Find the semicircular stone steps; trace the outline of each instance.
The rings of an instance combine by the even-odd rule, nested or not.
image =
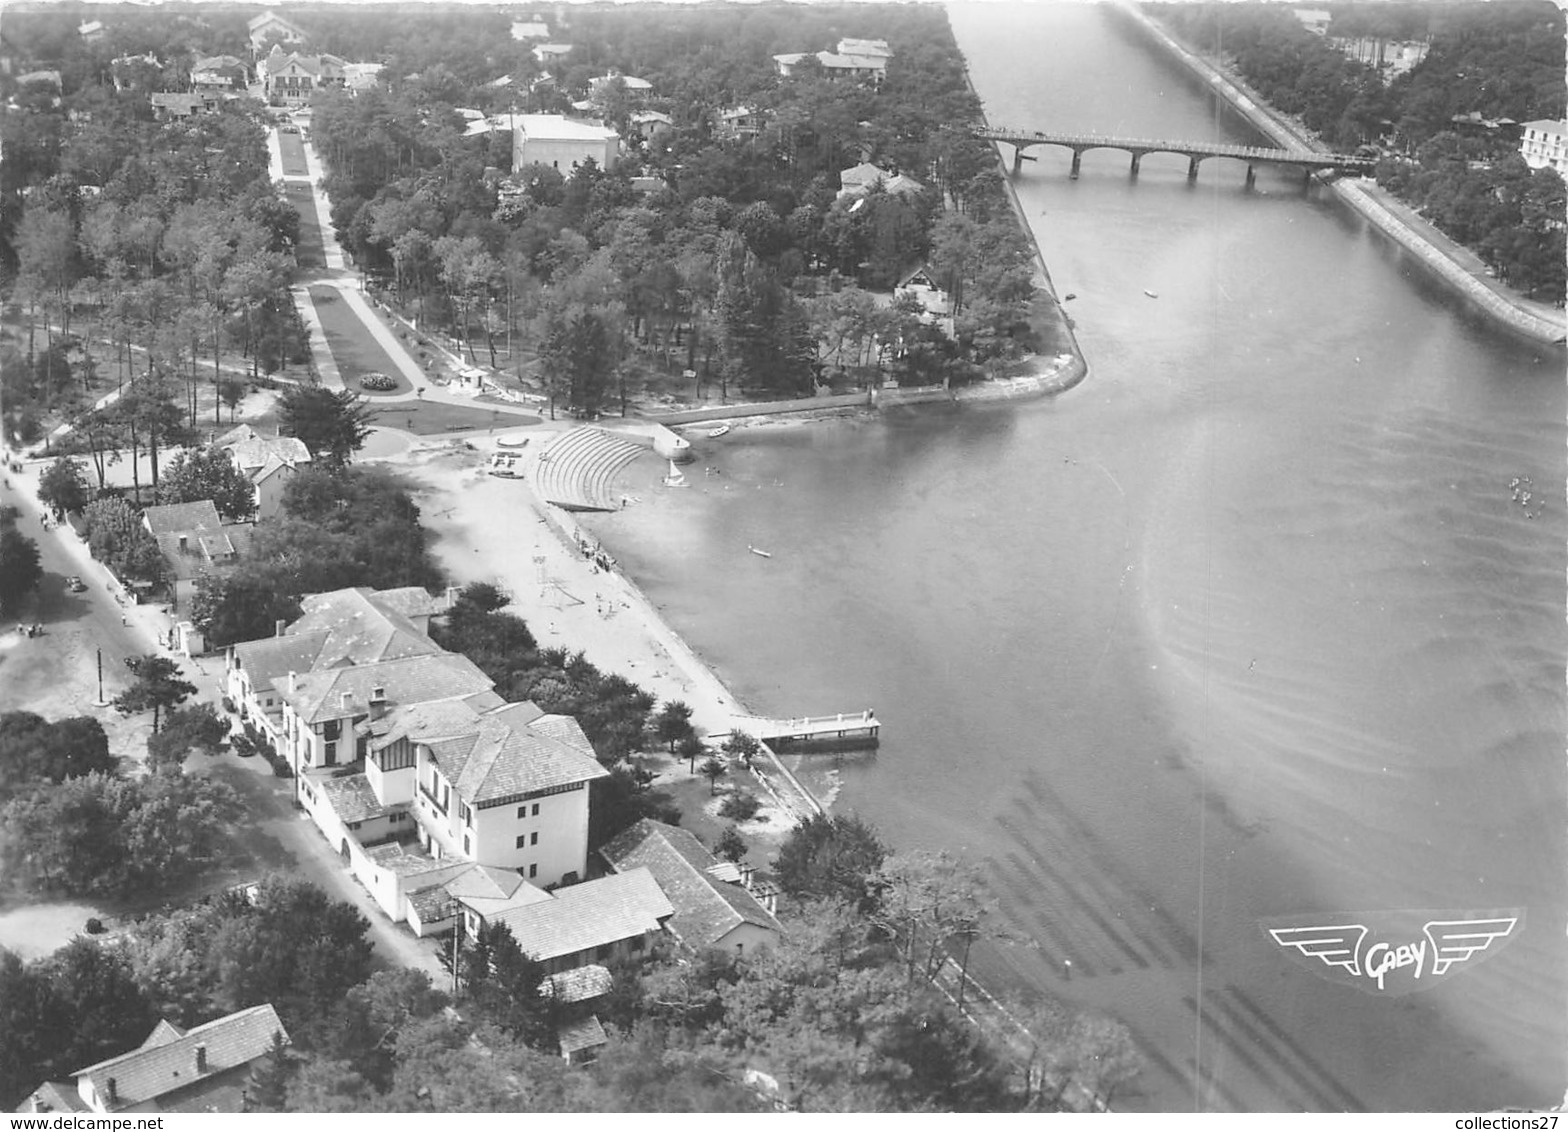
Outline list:
[[[618,507],[612,483],[619,472],[647,450],[643,447],[600,428],[585,426],[559,435],[542,449],[533,465],[535,486],[542,500],[567,510],[614,510]]]

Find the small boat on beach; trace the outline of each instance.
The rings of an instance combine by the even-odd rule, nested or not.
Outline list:
[[[1063,301],[1071,301],[1076,299],[1077,297],[1075,293],[1067,293],[1064,297]]]
[[[771,553],[753,546],[748,546],[748,550],[754,554],[766,558],[770,558],[772,557]]]
[[[716,438],[724,436],[731,431],[731,425],[727,424],[723,424],[707,432],[708,438]]]
[[[1145,289],[1143,292],[1146,296],[1152,299],[1157,299],[1158,297],[1157,293],[1151,290]]]
[[[663,477],[662,484],[667,487],[684,487],[688,485],[685,475],[679,469],[672,459],[668,463],[668,473]]]

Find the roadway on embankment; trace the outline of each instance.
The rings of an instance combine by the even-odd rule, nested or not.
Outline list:
[[[1377,186],[1354,179],[1326,178],[1325,182],[1340,200],[1421,261],[1437,277],[1498,324],[1532,340],[1561,345],[1568,337],[1568,315],[1562,310],[1524,298],[1490,276],[1481,260]],[[1322,149],[1317,139],[1302,125],[1283,116],[1240,79],[1204,56],[1188,48],[1131,3],[1121,0],[1111,6],[1144,32],[1265,135],[1286,148]]]

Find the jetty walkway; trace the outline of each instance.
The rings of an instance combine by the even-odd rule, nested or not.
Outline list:
[[[756,718],[736,721],[736,728],[775,748],[797,745],[835,745],[876,746],[879,741],[880,723],[870,708],[862,712],[778,720]]]

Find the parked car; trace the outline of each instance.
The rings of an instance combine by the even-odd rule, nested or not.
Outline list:
[[[66,580],[67,589],[71,592],[76,593],[85,592],[88,588],[79,576],[69,576]]]

